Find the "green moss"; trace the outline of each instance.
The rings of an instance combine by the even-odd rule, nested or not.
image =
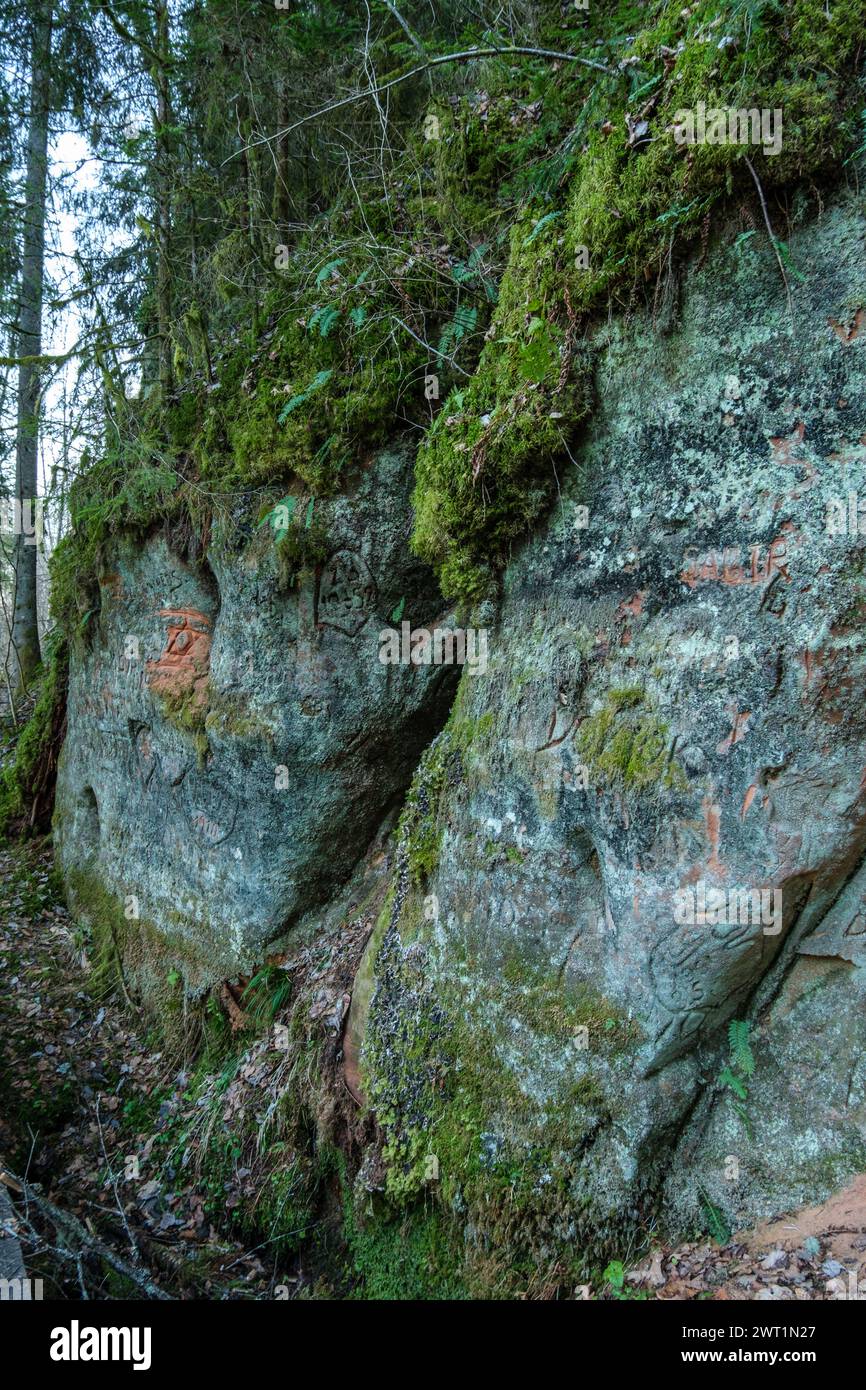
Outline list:
[[[866,1144],[855,1142],[845,1149],[837,1152],[824,1152],[818,1158],[802,1159],[793,1158],[794,1173],[804,1190],[814,1194],[821,1193],[829,1195],[840,1190],[856,1175],[862,1172],[866,1161]],[[771,1180],[776,1174],[768,1173]]]
[[[698,103],[784,110],[784,143],[778,158],[756,157],[766,193],[799,183],[809,187],[841,170],[862,100],[856,87],[863,14],[858,0],[784,0],[771,5],[702,0],[684,10],[679,0],[640,6],[623,0],[618,5],[533,18],[542,43],[595,51],[611,72],[527,59],[479,64],[475,78],[484,90],[440,93],[427,112],[402,122],[403,151],[384,174],[383,196],[360,208],[353,197],[341,200],[311,224],[224,353],[214,353],[214,381],[200,367],[201,328],[188,311],[173,337],[189,348],[186,380],[171,401],[121,402],[120,444],[75,482],[70,503],[76,530],[60,544],[53,563],[55,612],[69,635],[86,630],[98,608],[95,581],[103,546],[119,530],[139,535],[171,516],[207,535],[212,501],[222,513],[225,496],[299,480],[318,498],[342,489],[352,469],[399,429],[430,424],[423,379],[434,373],[444,399],[417,452],[414,549],[436,567],[444,593],[470,606],[496,593],[498,572],[555,496],[557,464],[566,463],[593,408],[592,360],[586,344],[595,317],[668,270],[672,254],[697,239],[725,205],[756,193],[741,146],[676,145],[673,117]],[[321,556],[321,537],[292,537],[279,546],[282,584]],[[213,255],[214,282],[232,284],[231,266],[243,237],[234,229]],[[625,117],[646,108],[648,140],[631,143]],[[431,117],[440,123],[435,139],[423,133]],[[720,33],[737,41],[720,51]]]
[[[587,985],[566,988],[559,979],[546,974],[536,963],[515,951],[503,964],[501,972],[502,983],[507,987],[507,1005],[509,1012],[541,1037],[558,1038],[565,1042],[573,1041],[579,1028],[587,1028],[592,1051],[613,1056],[631,1049],[640,1041],[640,1028],[604,996]]]
[[[671,757],[668,726],[651,711],[643,710],[644,696],[639,689],[611,689],[601,707],[582,722],[576,741],[580,756],[594,777],[610,786],[620,786],[634,792],[642,792],[652,788],[677,788],[685,785],[684,775]]]
[[[275,545],[278,567],[278,580],[281,591],[293,587],[299,574],[313,570],[326,559],[330,548],[327,532],[319,522],[308,528],[292,527]]]
[[[51,613],[67,640],[86,640],[101,606],[98,581],[104,548],[111,538],[120,532],[134,538],[147,533],[156,525],[188,513],[190,493],[176,471],[176,452],[166,447],[152,425],[144,429],[130,414],[126,437],[100,460],[82,459],[82,470],[70,489],[69,502],[71,527],[53,550],[50,563],[51,583]]]
[[[459,691],[445,728],[425,750],[410,787],[400,824],[400,835],[406,842],[410,874],[414,882],[419,883],[431,875],[437,863],[444,829],[445,792],[463,781],[466,769],[474,759],[484,756],[483,749],[494,727],[494,717],[491,712],[472,720],[462,715],[462,698]]]
[[[98,997],[124,986],[123,956],[130,926],[121,902],[106,886],[98,874],[81,869],[72,869],[68,875],[68,893],[80,938],[83,929],[90,966],[88,985]]]
[[[228,691],[217,692],[211,689],[202,724],[206,735],[208,731],[243,740],[273,737],[272,731],[265,721],[253,710],[248,699]]]
[[[607,1234],[594,1233],[579,1195],[581,1154],[617,1110],[619,1068],[630,1068],[642,1033],[607,1001],[587,988],[570,990],[516,953],[503,964],[498,980],[479,973],[470,958],[433,982],[420,940],[404,935],[403,922],[414,916],[408,899],[397,926],[393,920],[383,939],[376,964],[376,991],[362,1055],[366,1092],[385,1135],[386,1193],[398,1211],[420,1199],[437,1199],[444,1216],[458,1228],[474,1231],[473,1247],[464,1249],[461,1272],[473,1294],[525,1294],[557,1270],[553,1283],[575,1281],[605,1244]],[[510,1059],[511,1041],[526,1034],[531,1030],[534,1051],[563,1059],[540,1087]],[[578,1226],[585,1235],[585,1247],[573,1237]],[[588,1030],[589,1048],[583,1046],[582,1030]],[[472,980],[471,990],[456,981]]]
[[[572,371],[582,352],[561,300],[556,295],[552,265],[549,284],[538,269],[544,267],[535,243],[529,244],[531,220],[520,220],[511,237],[511,257],[502,283],[491,338],[469,385],[453,391],[419,450],[416,465],[414,549],[438,570],[443,592],[470,604],[492,594],[494,572],[506,563],[512,546],[546,510],[556,481],[549,462],[563,453],[575,427],[591,412],[592,398],[589,371]]]
[[[194,1002],[204,1006],[208,984],[219,967],[221,940],[212,938],[207,923],[175,911],[171,930],[161,930],[145,916],[127,916],[129,904],[108,886],[96,867],[70,867],[66,875],[67,897],[80,944],[85,948],[90,965],[89,984],[96,996],[120,991],[128,1002],[132,997],[141,1001],[163,1035],[178,1046],[186,1045],[189,1029],[198,1034],[200,1021],[195,1017]]]
[[[56,765],[65,728],[65,708],[68,679],[68,646],[59,633],[47,640],[45,662],[35,678],[37,694],[31,715],[17,736],[14,752],[0,774],[0,833],[43,832],[49,828],[54,801],[54,782]]]
[[[203,732],[208,712],[210,691],[206,698],[202,697],[194,684],[184,689],[175,691],[165,691],[158,696],[161,712],[166,721],[181,731],[195,735]]]
[[[423,1200],[407,1212],[397,1213],[373,1206],[370,1211],[362,1213],[346,1172],[344,1157],[338,1152],[336,1156],[343,1210],[343,1232],[354,1296],[372,1300],[460,1300],[468,1295],[458,1272],[460,1256],[453,1222],[449,1222],[437,1204]]]

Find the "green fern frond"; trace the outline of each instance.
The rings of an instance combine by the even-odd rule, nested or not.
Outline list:
[[[474,330],[476,325],[478,312],[476,308],[460,304],[455,311],[454,318],[443,328],[439,343],[438,354],[443,357],[449,357],[462,339]]]
[[[309,333],[317,330],[322,338],[326,338],[340,317],[341,311],[331,306],[322,306],[311,315],[308,325]]]
[[[731,1020],[728,1031],[731,1066],[735,1068],[745,1077],[753,1075],[755,1068],[755,1062],[749,1039],[750,1027],[748,1021],[738,1020]]]
[[[712,1202],[705,1188],[699,1185],[698,1194],[707,1230],[711,1238],[721,1246],[728,1244],[732,1234],[730,1226],[722,1210]]]
[[[546,214],[537,220],[534,225],[525,241],[524,245],[531,245],[546,227],[562,216],[561,211],[554,211]]]
[[[315,282],[317,287],[321,286],[324,281],[333,275],[338,268],[345,263],[344,257],[330,261],[320,269],[315,278]]]
[[[312,380],[306,390],[290,398],[283,407],[278,416],[278,423],[283,424],[288,416],[303,405],[312,395],[323,387],[330,379],[333,374],[333,369],[325,369],[318,372]]]

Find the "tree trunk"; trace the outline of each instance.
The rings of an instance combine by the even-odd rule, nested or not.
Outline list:
[[[286,228],[290,218],[290,157],[289,136],[280,133],[275,140],[275,176],[273,206],[273,220],[279,230]],[[284,83],[281,87],[277,120],[278,130],[283,132],[290,123],[289,106]]]
[[[31,82],[19,313],[18,354],[23,359],[39,357],[42,349],[41,332],[43,289],[51,46],[53,17],[51,0],[42,0],[35,11],[31,44]],[[37,503],[40,387],[40,367],[24,359],[18,368],[17,436],[16,451],[15,584],[12,641],[21,686],[28,683],[41,659],[37,618],[37,540],[40,528]]]
[[[151,69],[157,95],[156,124],[156,167],[157,243],[157,308],[159,343],[159,379],[163,399],[167,398],[173,388],[173,370],[171,329],[173,313],[172,225],[171,216],[172,180],[175,172],[172,156],[173,144],[171,129],[173,118],[169,71],[171,63],[171,39],[169,9],[165,0],[157,0],[154,47],[159,59]]]

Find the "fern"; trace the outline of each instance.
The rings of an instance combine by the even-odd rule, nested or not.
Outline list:
[[[451,357],[458,344],[470,333],[474,330],[477,320],[477,308],[461,305],[455,311],[454,318],[444,326],[441,336],[438,349],[438,356],[446,358]]]
[[[560,211],[547,213],[537,220],[533,227],[524,244],[528,245],[532,244],[545,228],[562,215]]]
[[[602,104],[609,94],[606,82],[600,81],[593,85],[575,125],[568,133],[558,148],[532,166],[522,181],[528,198],[539,197],[550,198],[565,180],[578,160],[585,133],[595,119]]]
[[[722,1210],[712,1202],[705,1188],[699,1184],[698,1194],[707,1230],[711,1238],[721,1246],[727,1245],[730,1241],[732,1233],[728,1222]]]
[[[737,1095],[740,1100],[745,1101],[748,1097],[748,1091],[741,1078],[736,1075],[730,1068],[726,1066],[721,1073],[719,1077],[719,1084],[731,1090]]]
[[[655,219],[656,223],[660,225],[671,224],[678,226],[697,210],[701,211],[704,205],[701,200],[695,199],[687,204],[676,204]]]
[[[744,1077],[749,1077],[753,1075],[755,1068],[755,1062],[749,1039],[750,1027],[748,1021],[730,1020],[728,1031],[731,1065]]]
[[[283,424],[289,415],[302,406],[314,394],[326,384],[333,374],[333,369],[326,369],[318,372],[309,385],[306,390],[290,398],[283,407],[278,417],[278,423]]]
[[[729,1053],[729,1062],[722,1070],[718,1079],[718,1084],[737,1098],[732,1101],[733,1109],[743,1124],[750,1140],[754,1141],[754,1133],[751,1120],[746,1109],[749,1093],[746,1083],[755,1071],[755,1062],[749,1037],[750,1026],[747,1020],[731,1020],[728,1029]]]
[[[750,1141],[754,1143],[755,1135],[751,1119],[745,1104],[738,1101],[733,1101],[733,1108],[744,1127]]]
[[[481,278],[483,271],[482,263],[484,255],[489,249],[489,243],[482,243],[474,248],[466,262],[457,262],[452,268],[452,276],[459,283],[471,283]]]
[[[774,245],[781,259],[789,273],[800,282],[805,282],[806,278],[795,265],[793,262],[788,244],[784,241],[778,238],[774,238]]]
[[[339,267],[345,263],[344,258],[340,258],[329,262],[318,271],[315,281],[317,287],[321,286],[325,280],[331,277]]]
[[[333,306],[322,306],[311,315],[308,324],[308,333],[317,330],[322,338],[326,338],[341,315],[341,311]]]
[[[739,257],[752,237],[756,235],[755,230],[749,230],[739,234],[734,243],[733,248],[735,254]]]

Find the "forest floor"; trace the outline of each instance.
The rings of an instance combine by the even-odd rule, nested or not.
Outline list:
[[[249,1250],[227,1235],[232,1210],[242,1198],[229,1188],[218,1199],[227,1220],[214,1211],[214,1194],[196,1183],[192,1165],[160,1163],[158,1181],[148,1171],[148,1154],[173,1107],[182,1106],[187,1069],[162,1051],[143,1017],[121,997],[94,997],[85,942],[62,903],[48,847],[34,843],[0,849],[0,1177],[15,1202],[17,1229],[29,1275],[43,1278],[47,1298],[158,1297],[216,1299],[261,1299],[296,1296],[308,1286],[297,1256],[286,1270],[263,1246]],[[861,1297],[866,1297],[866,1175],[829,1202],[739,1236],[722,1248],[709,1241],[656,1249],[635,1269],[610,1266],[611,1281],[591,1296],[624,1299],[808,1300],[852,1297],[851,1274],[860,1278]]]
[[[148,1137],[138,1133],[135,1154],[130,1155],[130,1136],[149,1112],[151,1096],[161,1096],[160,1111],[171,1109],[173,1093],[181,1096],[187,1077],[148,1035],[146,1022],[120,998],[96,999],[90,987],[86,949],[58,893],[49,851],[34,844],[0,850],[0,1163],[18,1215],[18,1236],[30,1278],[43,1277],[45,1297],[193,1297],[209,1299],[271,1297],[282,1273],[219,1232],[204,1211],[209,1197],[180,1171],[170,1191],[147,1174]]]

